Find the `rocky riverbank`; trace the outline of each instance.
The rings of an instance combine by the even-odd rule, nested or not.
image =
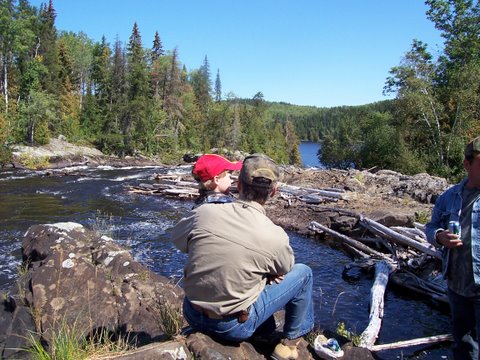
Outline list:
[[[51,139],[49,144],[35,147],[22,145],[17,145],[13,147],[13,158],[11,164],[3,164],[7,168],[13,167],[18,168],[47,169],[62,168],[72,166],[78,166],[82,165],[94,167],[94,166],[105,165],[118,167],[125,166],[136,166],[161,165],[161,159],[149,158],[142,156],[129,156],[122,158],[106,155],[97,149],[89,146],[77,145],[68,142],[61,138],[56,139]]]
[[[180,310],[184,294],[181,288],[172,284],[165,278],[151,271],[133,259],[129,252],[113,242],[110,238],[88,230],[76,223],[57,223],[32,226],[25,235],[22,244],[22,256],[24,260],[24,271],[18,285],[2,295],[0,315],[0,358],[6,359],[29,358],[25,349],[35,341],[50,349],[61,336],[72,338],[124,337],[135,349],[121,354],[109,354],[109,359],[217,359],[266,359],[276,342],[264,339],[236,344],[220,343],[203,334],[197,333],[189,334]],[[373,359],[368,350],[345,346],[346,359]],[[300,359],[315,359],[306,341],[301,341]],[[280,313],[277,319],[281,327],[282,318]]]

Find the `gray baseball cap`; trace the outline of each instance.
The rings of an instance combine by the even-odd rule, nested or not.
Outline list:
[[[480,136],[477,137],[469,142],[465,148],[465,149],[464,153],[466,158],[469,157],[475,156],[480,153]]]
[[[266,155],[257,153],[246,157],[243,161],[243,165],[240,172],[240,179],[247,184],[260,187],[269,188],[279,180],[280,172],[278,165],[269,157]],[[271,182],[266,182],[263,180],[268,180]]]

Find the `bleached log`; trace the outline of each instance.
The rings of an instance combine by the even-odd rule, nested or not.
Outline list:
[[[424,232],[420,231],[419,229],[413,228],[404,227],[396,226],[392,226],[394,227],[389,227],[393,230],[401,234],[402,234],[422,243],[428,243]]]
[[[437,343],[447,341],[453,341],[453,335],[449,334],[442,334],[444,335],[439,335],[421,338],[406,340],[388,344],[373,345],[370,349],[370,351],[374,352],[378,351],[395,349],[412,346],[420,345]]]
[[[375,267],[375,280],[371,289],[371,293],[369,323],[367,327],[360,336],[360,347],[364,347],[369,349],[376,343],[381,326],[384,308],[384,295],[390,273],[393,271],[393,267],[388,263],[384,261],[379,261]]]
[[[419,222],[414,222],[413,224],[415,228],[422,232],[423,233],[425,232],[426,226],[425,224],[417,223]]]
[[[367,259],[371,259],[371,256],[370,256],[364,252],[346,243],[344,243],[345,249],[346,247],[346,252],[352,254],[354,258]]]
[[[185,195],[185,194],[193,196],[198,196],[198,191],[192,191],[189,189],[166,189],[161,192],[163,193],[173,195]]]
[[[441,253],[434,249],[433,245],[420,243],[404,235],[398,233],[379,223],[365,217],[360,218],[360,224],[368,229],[373,232],[389,238],[392,241],[405,246],[409,246],[436,258],[441,260]]]
[[[185,187],[198,188],[198,183],[189,181],[177,180],[160,180],[159,183],[153,185],[167,185],[179,187]]]
[[[279,185],[279,192],[285,192],[290,193],[297,196],[306,194],[313,195],[318,195],[326,197],[334,198],[339,199],[344,199],[347,197],[343,193],[335,191],[310,188],[306,188],[289,185],[283,184]]]
[[[392,261],[390,257],[380,252],[374,250],[360,242],[347,236],[337,232],[315,221],[311,221],[309,225],[309,229],[316,231],[315,230],[319,229],[343,241],[349,245],[361,251],[370,255],[390,262]]]

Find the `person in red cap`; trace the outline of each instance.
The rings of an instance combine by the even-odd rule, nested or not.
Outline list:
[[[198,206],[204,203],[222,203],[231,202],[236,199],[228,193],[232,184],[231,173],[233,171],[241,170],[242,165],[242,161],[232,162],[222,156],[215,154],[205,154],[198,159],[192,171],[192,175],[199,183],[199,189],[200,197],[195,201],[195,206]]]

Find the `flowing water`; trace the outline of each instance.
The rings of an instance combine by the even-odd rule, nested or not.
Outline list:
[[[186,255],[175,249],[169,240],[169,229],[192,207],[192,202],[147,195],[132,194],[125,190],[127,186],[153,182],[154,173],[167,173],[169,169],[157,167],[113,169],[107,166],[93,169],[82,168],[55,170],[49,177],[44,172],[24,171],[0,171],[0,290],[8,290],[17,278],[16,271],[21,262],[21,240],[28,227],[34,224],[71,221],[80,223],[89,228],[100,228],[105,231],[119,243],[130,248],[135,258],[152,270],[175,280],[180,280]],[[297,262],[303,262],[310,266],[314,273],[314,295],[316,323],[323,329],[334,331],[340,321],[345,322],[347,328],[360,334],[368,323],[368,305],[372,279],[365,278],[357,282],[348,282],[342,279],[343,266],[351,261],[345,254],[313,239],[290,233],[292,247],[294,248]],[[385,343],[447,333],[449,329],[448,315],[431,307],[423,301],[412,299],[389,289],[386,294],[384,318],[378,343]],[[377,354],[378,359],[446,359],[449,353],[448,344],[427,349],[420,347],[386,351]],[[191,172],[191,167],[185,166],[182,171]],[[66,170],[75,175],[65,175]]]

